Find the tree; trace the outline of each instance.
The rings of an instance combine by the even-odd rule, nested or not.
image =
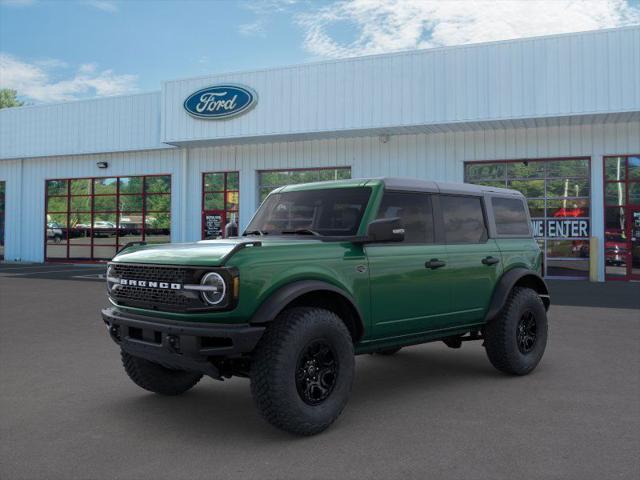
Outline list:
[[[12,89],[2,88],[4,89],[0,89],[0,109],[4,108],[17,107],[24,105],[24,102],[17,99],[17,91]]]

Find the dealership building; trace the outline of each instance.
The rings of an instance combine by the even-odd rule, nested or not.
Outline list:
[[[604,280],[640,280],[640,26],[615,29],[413,51],[168,81],[156,92],[0,110],[0,252],[6,261],[57,262],[103,261],[112,257],[121,246],[131,241],[182,242],[225,236],[237,222],[241,231],[267,193],[282,184],[359,177],[396,176],[507,187],[520,190],[528,199],[535,234],[544,252],[544,276]]]

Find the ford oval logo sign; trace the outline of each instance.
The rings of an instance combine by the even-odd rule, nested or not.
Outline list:
[[[257,101],[257,94],[251,89],[245,86],[229,84],[211,86],[197,91],[190,95],[184,102],[184,108],[193,117],[205,119],[224,119],[245,113],[255,105]]]

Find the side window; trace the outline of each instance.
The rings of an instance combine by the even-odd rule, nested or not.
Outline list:
[[[399,217],[405,230],[405,234],[404,243],[434,243],[434,226],[431,197],[429,194],[417,193],[385,192],[382,202],[379,209],[377,218],[388,218]]]
[[[497,235],[530,235],[529,225],[523,201],[519,198],[508,198],[492,197],[491,201],[495,219]]]
[[[461,196],[449,195],[440,195],[440,202],[443,218],[445,233],[445,238],[447,243],[477,243],[486,242],[488,235],[480,197]]]

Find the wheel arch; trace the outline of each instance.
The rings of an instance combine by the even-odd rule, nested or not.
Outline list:
[[[537,273],[525,268],[515,268],[504,273],[500,278],[494,290],[488,311],[485,317],[485,322],[495,318],[503,308],[508,298],[510,293],[514,287],[523,287],[532,289],[539,295],[547,311],[550,305],[550,297],[548,288],[544,280]]]
[[[355,344],[364,334],[364,324],[362,314],[351,295],[338,287],[329,283],[318,280],[300,280],[288,284],[275,291],[265,300],[251,317],[250,323],[259,325],[272,322],[283,310],[297,306],[307,306],[323,308],[332,311],[342,319],[351,335]]]

